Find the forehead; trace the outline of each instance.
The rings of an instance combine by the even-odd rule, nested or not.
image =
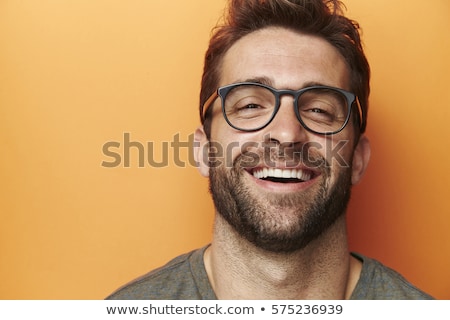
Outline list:
[[[344,59],[337,49],[324,39],[319,37],[300,33],[279,27],[269,27],[251,33],[238,40],[225,54],[222,63],[220,82],[221,86],[227,84],[261,78],[268,79],[271,85],[278,88],[293,89],[299,89],[310,83],[318,83],[349,90],[349,69]]]

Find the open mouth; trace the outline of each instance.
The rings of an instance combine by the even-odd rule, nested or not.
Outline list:
[[[316,176],[312,171],[299,169],[290,169],[268,168],[256,168],[251,172],[255,178],[268,181],[280,183],[297,183],[306,182],[311,180]]]

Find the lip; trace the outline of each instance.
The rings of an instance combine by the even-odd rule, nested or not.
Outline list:
[[[295,167],[277,166],[273,167],[259,166],[260,167],[248,168],[245,170],[248,175],[250,180],[252,181],[259,187],[270,192],[283,193],[288,193],[304,191],[314,185],[321,175],[321,174],[317,169],[313,169],[304,167]],[[282,170],[286,175],[286,170],[293,170],[299,174],[299,172],[303,172],[303,177],[309,177],[308,181],[284,182],[276,182],[269,180],[265,180],[258,178],[254,176],[254,172],[260,172],[265,169],[270,170],[278,170],[278,176]]]

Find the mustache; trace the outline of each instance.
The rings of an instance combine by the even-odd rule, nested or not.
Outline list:
[[[253,146],[246,149],[233,161],[233,167],[247,169],[259,166],[275,167],[280,165],[286,168],[292,168],[305,167],[328,171],[330,167],[330,162],[308,143],[304,144],[284,143],[286,144],[270,143],[265,143],[261,146]]]

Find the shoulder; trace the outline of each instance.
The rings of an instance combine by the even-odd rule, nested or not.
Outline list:
[[[363,265],[360,277],[350,299],[363,299],[367,300],[372,299],[397,300],[417,300],[432,299],[434,298],[416,287],[412,284],[396,271],[384,265],[378,261],[355,253],[351,253],[354,257],[362,261]]]
[[[203,253],[206,248],[202,248],[176,257],[165,265],[146,274],[138,278],[123,286],[106,298],[113,300],[119,299],[124,300],[138,300],[142,299],[157,300],[163,300],[212,299],[210,287],[203,261]]]

